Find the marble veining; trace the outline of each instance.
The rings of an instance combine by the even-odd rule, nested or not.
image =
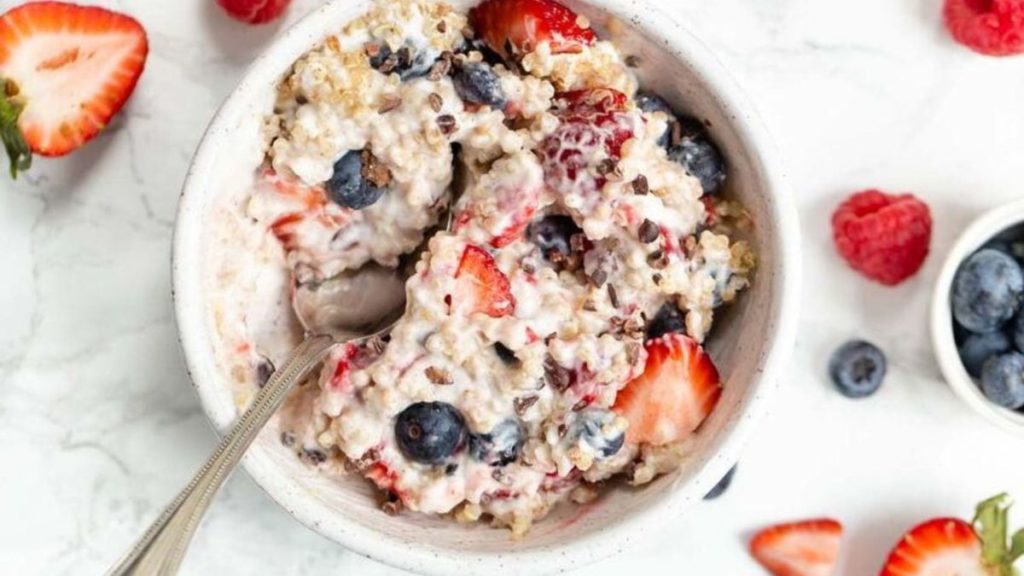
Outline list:
[[[698,574],[754,573],[743,542],[754,528],[776,520],[828,514],[843,519],[849,530],[844,575],[876,572],[889,547],[909,524],[937,514],[967,514],[981,497],[1024,486],[1018,440],[984,422],[956,399],[940,378],[928,340],[927,305],[943,254],[966,223],[987,208],[1020,196],[1019,152],[1024,148],[1024,58],[990,59],[974,55],[950,42],[940,23],[941,0],[717,0],[673,0],[662,4],[708,43],[744,85],[778,143],[799,203],[805,254],[804,304],[797,352],[771,415],[747,448],[733,487],[721,500],[700,505],[653,539],[584,571],[588,574],[663,573],[663,566],[686,566]],[[94,1],[135,15],[148,29],[152,54],[134,99],[105,133],[73,156],[57,161],[38,159],[31,173],[14,182],[0,180],[0,556],[0,574],[101,574],[189,477],[214,444],[214,435],[201,413],[178,351],[170,297],[170,241],[180,186],[202,131],[249,61],[284,24],[254,30],[227,20],[211,0],[168,2]],[[338,547],[300,526],[241,473],[231,481],[214,507],[184,567],[185,574],[394,574],[398,572]],[[868,186],[914,191],[930,203],[936,221],[932,255],[920,275],[894,290],[870,284],[845,269],[830,246],[829,214],[843,194]],[[890,354],[891,373],[881,393],[854,403],[833,392],[824,375],[828,356],[838,343],[852,336],[871,338]],[[320,0],[294,0],[286,24],[318,4]]]

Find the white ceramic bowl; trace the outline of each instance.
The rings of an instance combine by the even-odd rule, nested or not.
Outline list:
[[[625,549],[694,503],[732,466],[772,392],[794,342],[800,280],[799,231],[796,213],[770,141],[737,86],[706,47],[671,17],[654,6],[635,0],[594,0],[588,3],[567,2],[592,22],[604,38],[613,37],[624,53],[640,56],[642,83],[706,122],[729,162],[731,196],[745,203],[755,223],[750,237],[758,253],[759,265],[752,288],[719,319],[709,348],[727,383],[723,399],[695,439],[692,455],[681,468],[641,489],[611,488],[592,506],[562,506],[536,525],[526,538],[512,542],[507,531],[413,514],[392,517],[380,512],[368,483],[358,478],[334,481],[306,466],[280,444],[275,421],[254,444],[244,462],[245,468],[270,496],[306,525],[356,552],[404,569],[433,574],[534,574],[572,568]],[[191,166],[182,196],[175,235],[173,277],[178,328],[191,377],[210,420],[223,432],[237,416],[228,376],[220,372],[214,356],[207,298],[203,284],[211,228],[210,207],[219,192],[248,181],[260,160],[257,142],[260,119],[271,110],[273,85],[299,56],[367,7],[368,1],[336,0],[323,5],[277,39],[254,63],[211,123]],[[466,8],[472,0],[455,0],[453,4]]]
[[[931,329],[934,352],[944,377],[958,397],[988,421],[1009,431],[1024,435],[1024,413],[1004,408],[988,401],[972,377],[968,374],[959,357],[953,331],[953,323],[950,298],[953,281],[961,262],[987,242],[1012,227],[1024,225],[1024,199],[995,208],[981,216],[968,226],[956,241],[946,257],[934,290],[931,314]]]

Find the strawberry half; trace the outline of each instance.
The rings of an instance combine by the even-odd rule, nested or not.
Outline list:
[[[74,150],[95,136],[122,107],[133,91],[144,68],[148,52],[147,36],[141,25],[131,17],[101,8],[59,2],[43,1],[26,3],[0,15],[0,84],[3,88],[0,98],[0,133],[11,161],[11,176],[30,167],[32,152],[45,156],[62,156]]]
[[[593,43],[596,37],[586,21],[568,8],[552,0],[486,0],[469,11],[469,21],[478,36],[494,51],[506,59],[511,59],[532,51],[542,42],[548,42],[552,53],[578,52],[585,46]]]
[[[917,525],[904,535],[890,554],[879,576],[1015,576],[1013,564],[1024,552],[1024,530],[1018,531],[1008,543],[1008,499],[1004,493],[978,504],[973,524],[954,518],[936,518]]]
[[[843,529],[839,522],[831,519],[814,519],[771,526],[757,533],[750,542],[750,554],[774,576],[829,576],[833,574],[837,563]]]
[[[469,244],[465,249],[456,272],[456,290],[452,297],[452,308],[468,311],[467,313],[480,312],[496,318],[511,314],[515,308],[515,300],[511,292],[508,278],[499,270],[493,257],[485,249]]]
[[[643,373],[631,381],[618,393],[613,409],[630,423],[626,433],[626,442],[662,445],[681,440],[693,433],[715,407],[721,392],[718,373],[711,359],[697,342],[680,334],[669,334],[646,342],[647,359]]]

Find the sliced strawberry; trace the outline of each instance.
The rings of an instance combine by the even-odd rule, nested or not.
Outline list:
[[[1009,537],[1008,524],[1009,500],[1007,494],[999,494],[978,504],[972,524],[956,518],[936,518],[917,525],[904,535],[891,552],[879,576],[1012,576],[1017,573],[1013,567],[1018,558],[1024,554],[1024,530],[1020,530]]]
[[[542,165],[546,184],[551,190],[564,195],[572,192],[600,190],[606,181],[605,175],[614,170],[615,165],[620,157],[622,145],[634,135],[635,116],[627,112],[625,105],[626,97],[615,89],[602,88],[573,91],[559,94],[556,99],[557,108],[555,114],[560,120],[559,126],[541,144]]]
[[[548,42],[552,53],[579,52],[583,46],[592,44],[596,38],[588,23],[568,8],[552,0],[486,0],[469,11],[469,20],[477,35],[493,50],[505,58],[514,58],[533,51],[541,42]]]
[[[718,373],[711,359],[697,342],[680,334],[668,334],[646,342],[647,359],[643,373],[631,381],[618,393],[613,410],[623,416],[629,423],[626,433],[626,442],[662,445],[684,439],[695,431],[715,407],[721,392]]]
[[[881,572],[881,576],[908,576],[938,574],[947,574],[959,576],[990,576],[981,563],[981,545],[970,524],[956,518],[936,518],[915,526],[903,537],[890,554]]]
[[[131,17],[101,8],[49,1],[24,3],[0,16],[0,82],[4,87],[0,100],[0,132],[10,157],[12,174],[29,167],[32,152],[45,156],[61,156],[74,150],[95,136],[121,108],[132,93],[145,65],[148,52],[147,36],[140,24]]]
[[[457,287],[451,302],[453,309],[463,310],[469,313],[480,312],[496,318],[511,314],[515,308],[515,300],[511,292],[508,278],[499,270],[493,257],[485,249],[469,244],[465,249],[456,273]]]
[[[753,557],[774,576],[830,576],[834,573],[838,558],[843,528],[840,523],[831,519],[816,519],[782,524],[769,527],[757,533],[750,542],[750,551]]]

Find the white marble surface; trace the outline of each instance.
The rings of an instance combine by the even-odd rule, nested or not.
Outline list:
[[[674,0],[674,13],[710,42],[756,102],[788,162],[804,228],[806,292],[798,349],[774,410],[746,451],[735,484],[722,500],[699,506],[644,546],[598,564],[586,574],[666,573],[719,574],[757,573],[744,550],[744,540],[756,526],[776,520],[826,514],[843,519],[849,531],[843,575],[871,574],[904,527],[935,514],[969,514],[975,501],[1003,489],[1024,496],[1024,464],[1017,439],[990,426],[959,403],[940,379],[928,343],[926,308],[941,257],[960,229],[983,209],[1021,195],[1020,153],[1024,148],[1024,58],[1002,60],[981,58],[951,43],[940,25],[940,0]],[[96,0],[136,15],[149,30],[152,50],[146,72],[130,105],[105,134],[69,159],[38,162],[31,174],[15,183],[0,178],[0,545],[0,574],[98,574],[117,557],[202,461],[215,442],[186,377],[175,339],[169,288],[169,246],[180,183],[205,125],[253,55],[272,38],[277,28],[250,29],[226,20],[210,0],[144,2]],[[292,520],[242,474],[221,494],[186,563],[187,574],[392,574],[396,571],[340,549]],[[936,221],[933,255],[917,278],[893,290],[867,283],[840,265],[829,241],[828,216],[841,195],[866,186],[915,191],[932,205]],[[882,392],[867,401],[852,402],[831,391],[824,374],[828,355],[837,343],[852,336],[869,337],[887,350],[893,369]],[[296,0],[286,19],[291,22],[320,0]]]

